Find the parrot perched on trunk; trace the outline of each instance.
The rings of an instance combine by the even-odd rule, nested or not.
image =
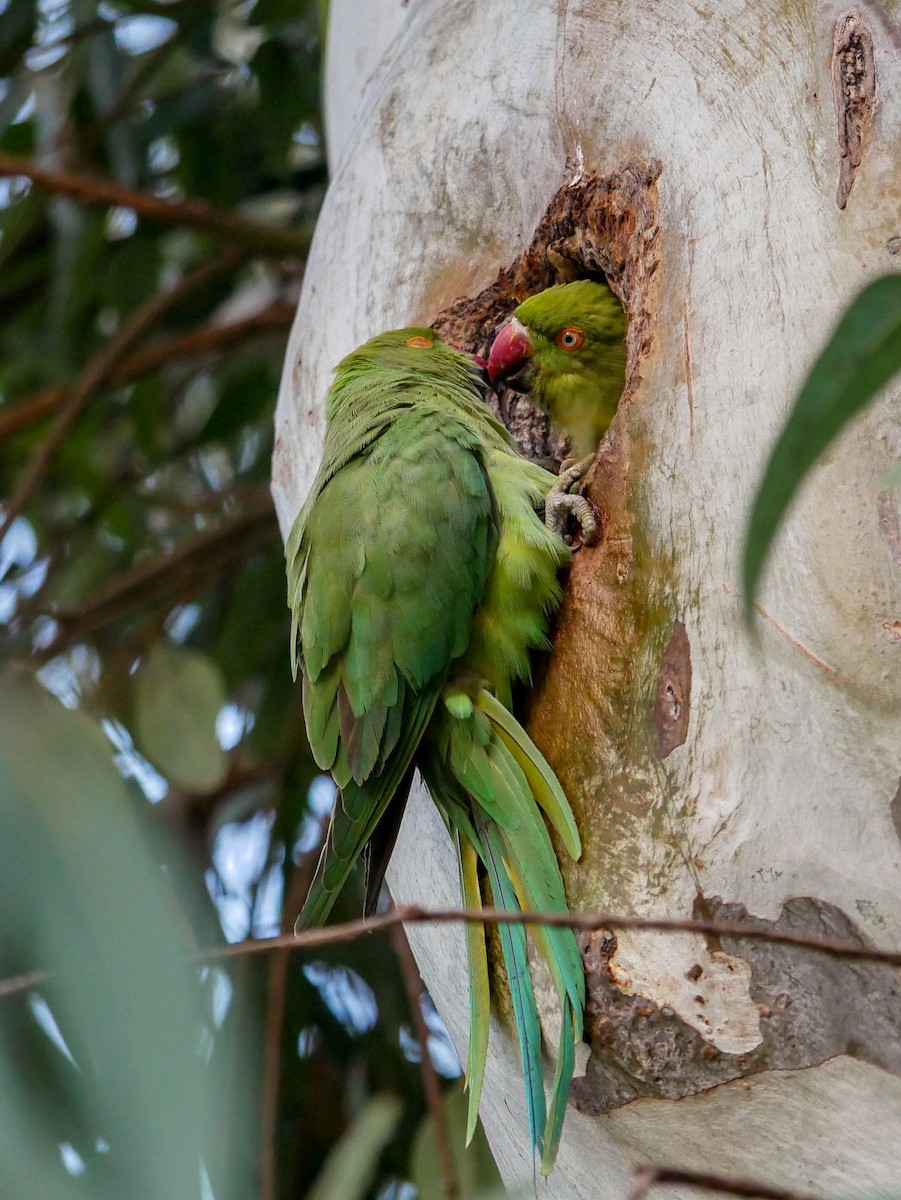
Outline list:
[[[413,328],[378,335],[341,361],[326,401],[327,424],[321,466],[286,545],[293,664],[301,670],[303,708],[313,756],[340,789],[322,857],[296,929],[323,923],[356,861],[367,852],[367,909],[375,903],[416,767],[420,772],[456,846],[464,906],[482,908],[486,880],[495,905],[507,909],[567,912],[564,887],[542,810],[573,859],[581,855],[581,841],[568,801],[547,762],[510,711],[512,684],[529,678],[529,651],[548,648],[547,625],[561,595],[557,576],[571,552],[535,512],[558,486],[556,478],[518,454],[508,433],[486,407],[475,361],[447,346],[428,328]],[[523,1067],[531,1148],[547,1174],[556,1156],[583,1018],[585,979],[575,935],[569,928],[529,927],[529,933],[552,978],[561,1009],[560,1045],[549,1104],[544,1090],[538,1017],[522,924],[498,925]],[[469,1138],[474,1131],[487,1051],[489,1020],[488,965],[484,927],[466,925],[470,989]]]
[[[489,352],[488,371],[492,384],[506,378],[528,390],[533,398],[569,435],[574,456],[581,459],[594,454],[615,413],[624,386],[626,357],[625,348],[626,316],[618,300],[605,284],[586,279],[554,286],[528,298],[515,309],[510,321],[498,334]]]

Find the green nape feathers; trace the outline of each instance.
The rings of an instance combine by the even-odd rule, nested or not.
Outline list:
[[[620,303],[605,284],[588,280],[580,280],[546,289],[522,302],[515,310],[509,324],[500,331],[491,349],[488,368],[492,381],[518,374],[535,400],[570,435],[573,456],[580,458],[593,453],[615,414],[625,381],[627,319]]]
[[[458,851],[463,903],[473,909],[488,903],[513,910],[566,912],[563,881],[542,811],[573,858],[582,850],[570,806],[548,764],[509,710],[512,684],[529,678],[529,651],[547,647],[547,620],[561,599],[557,576],[570,551],[536,514],[555,478],[517,453],[507,432],[485,405],[473,360],[446,347],[429,329],[407,329],[378,336],[341,361],[327,399],[327,425],[321,466],[286,546],[294,663],[302,672],[304,714],[314,757],[341,789],[323,856],[296,928],[324,922],[357,860],[368,852],[367,906],[374,904],[416,767],[420,770]],[[540,1029],[527,956],[527,933],[521,925],[501,925],[499,932],[523,1064],[530,1142],[548,1173],[556,1155],[582,1022],[585,976],[572,930],[531,927],[529,932],[553,979],[562,1015],[556,1074],[547,1103],[540,1054]],[[487,1049],[489,1018],[488,964],[484,929],[467,927],[471,1003],[469,1136],[474,1130]]]

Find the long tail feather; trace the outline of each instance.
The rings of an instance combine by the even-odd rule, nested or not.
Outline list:
[[[543,1153],[543,1136],[547,1118],[541,1063],[541,1032],[532,983],[528,968],[526,934],[523,926],[501,923],[498,927],[503,956],[508,978],[521,1054],[532,1153]],[[487,821],[477,818],[478,830],[482,838],[486,866],[494,900],[499,907],[516,911],[518,907],[514,891],[506,875],[503,863],[503,849],[496,832]]]
[[[425,776],[440,808],[447,813],[461,845],[470,840],[468,881],[461,861],[464,900],[468,906],[481,906],[475,853],[485,865],[495,902],[507,910],[567,912],[566,896],[554,848],[539,804],[572,854],[579,854],[580,843],[568,802],[543,757],[512,716],[488,693],[477,692],[473,703],[450,710],[434,743],[436,764]],[[586,984],[577,942],[572,929],[541,926],[514,927],[501,925],[498,931],[509,981],[524,1073],[531,1145],[541,1152],[542,1173],[550,1172],[557,1154],[575,1060],[575,1042],[581,1039]],[[561,1022],[558,1056],[549,1107],[545,1099],[540,1053],[541,1034],[527,954],[527,932],[550,973],[560,1006]],[[479,1042],[483,983],[472,981],[470,1053],[484,1054],[484,1046]],[[471,977],[477,954],[481,969],[486,944],[478,926],[479,952],[471,928],[467,932]],[[470,1096],[470,1129],[474,1127],[477,1097]],[[481,1084],[472,1060],[467,1074]]]
[[[574,1069],[574,1052],[575,1044],[574,1019],[576,1015],[568,999],[563,1006],[563,1010],[557,1061],[546,1125],[541,1170],[542,1175],[549,1175],[555,1162],[563,1126],[571,1081]]]
[[[486,714],[526,777],[533,795],[559,835],[571,857],[578,861],[582,852],[581,841],[572,811],[558,780],[535,744],[509,711],[492,695],[483,688],[476,693],[474,702],[476,707]]]
[[[487,1056],[490,1019],[490,996],[487,951],[484,926],[469,922],[466,926],[466,936],[470,992],[470,1029],[466,1086],[469,1092],[466,1145],[470,1144],[476,1127]],[[481,909],[483,905],[478,875],[478,856],[475,846],[458,832],[456,838],[460,866],[461,888],[465,906],[471,909]]]

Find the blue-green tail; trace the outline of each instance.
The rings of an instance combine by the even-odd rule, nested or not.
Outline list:
[[[540,806],[574,858],[582,851],[571,809],[555,776],[524,730],[494,697],[483,690],[449,691],[430,725],[422,768],[429,789],[454,833],[458,849],[463,902],[470,909],[485,904],[479,862],[496,906],[511,911],[567,912],[563,883],[550,837],[539,810]],[[554,982],[561,1008],[561,1030],[556,1069],[548,1105],[545,1098],[540,1050],[540,1027],[528,959],[526,929],[522,925],[500,923],[499,938],[509,985],[523,1068],[531,1149],[541,1155],[541,1173],[549,1174],[556,1158],[574,1066],[575,1042],[582,1038],[582,1014],[585,1000],[584,973],[575,937],[571,929],[529,925],[528,930]],[[470,1042],[466,1080],[470,1091],[468,1137],[474,1132],[488,1043],[489,1009],[487,952],[483,927],[473,924],[466,929],[470,980]]]

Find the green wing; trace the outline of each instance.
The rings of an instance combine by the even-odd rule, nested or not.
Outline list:
[[[293,651],[303,673],[303,702],[308,734],[317,765],[331,773],[342,792],[322,863],[300,922],[323,919],[404,777],[439,696],[450,664],[464,652],[469,640],[472,615],[483,593],[497,538],[490,485],[481,459],[479,439],[454,415],[433,404],[407,408],[358,455],[317,488],[289,542],[289,602],[293,617]]]

